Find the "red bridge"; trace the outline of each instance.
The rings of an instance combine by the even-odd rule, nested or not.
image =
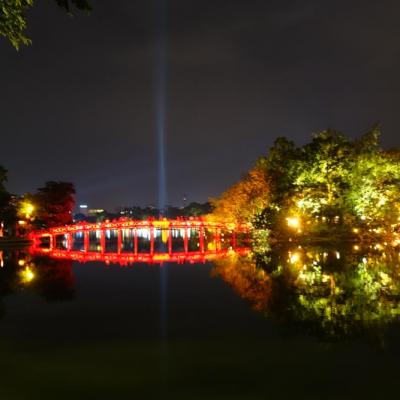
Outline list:
[[[209,222],[200,218],[185,220],[181,219],[171,220],[127,220],[107,221],[100,223],[84,223],[52,228],[48,230],[32,232],[32,237],[37,251],[49,253],[53,256],[61,258],[67,257],[81,261],[103,261],[125,263],[142,261],[147,262],[180,261],[192,259],[196,261],[211,259],[214,255],[223,253],[231,249],[244,249],[243,238],[247,236],[248,229],[244,226],[239,227],[233,224]]]

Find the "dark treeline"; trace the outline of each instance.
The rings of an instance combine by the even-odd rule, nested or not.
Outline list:
[[[48,181],[34,193],[26,193],[20,196],[15,195],[8,192],[5,187],[5,183],[7,180],[7,171],[4,167],[0,166],[0,236],[23,236],[33,229],[39,229],[63,225],[72,223],[73,210],[75,206],[75,189],[73,184],[69,182],[55,181]]]
[[[193,202],[184,207],[169,206],[161,211],[154,207],[141,207],[137,206],[121,208],[115,212],[109,212],[105,210],[88,210],[89,214],[72,214],[75,207],[75,189],[73,183],[58,181],[49,181],[32,193],[26,193],[20,196],[9,193],[5,187],[7,180],[7,170],[0,165],[0,236],[24,236],[34,229],[43,229],[70,224],[75,221],[98,222],[126,218],[139,220],[164,217],[171,219],[197,217],[211,213],[212,209],[211,203],[201,203]]]
[[[81,213],[74,216],[74,220],[78,221],[95,222],[125,218],[133,219],[137,220],[156,219],[163,217],[171,219],[182,218],[198,217],[209,214],[213,209],[212,205],[209,202],[203,203],[192,202],[184,207],[169,206],[164,210],[159,210],[158,208],[150,206],[144,207],[137,206],[127,207],[123,207],[114,212],[110,212],[103,210],[90,215],[86,215]]]

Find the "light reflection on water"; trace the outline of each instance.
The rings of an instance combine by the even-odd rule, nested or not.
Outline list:
[[[230,259],[215,260],[214,274],[222,277],[224,281],[234,288],[235,292],[250,303],[252,307],[267,317],[278,321],[288,329],[305,331],[326,340],[338,340],[364,336],[373,336],[380,340],[389,324],[399,322],[400,308],[400,255],[397,249],[386,247],[371,245],[364,248],[348,246],[341,249],[317,246],[296,246],[280,248],[260,255],[250,254],[245,256],[235,255]]]
[[[128,266],[152,264],[204,264],[212,261],[214,265],[210,274],[221,278],[254,309],[271,319],[282,322],[287,327],[294,326],[321,338],[332,340],[367,334],[382,335],[384,330],[389,324],[397,321],[400,313],[400,253],[394,249],[369,246],[363,249],[351,247],[339,249],[312,246],[306,247],[299,246],[280,248],[262,255],[253,253],[246,247],[216,249],[215,244],[211,251],[182,251],[154,253],[132,253],[68,251],[63,249],[32,248],[28,250],[0,253],[4,293],[32,286],[46,297],[48,289],[55,298],[73,298],[74,291],[72,262],[94,262],[98,264]]]
[[[142,398],[174,398],[263,399],[271,395],[287,398],[320,398],[329,389],[332,398],[375,398],[377,386],[383,398],[397,388],[396,365],[400,347],[398,343],[399,284],[399,253],[372,248],[358,250],[310,247],[283,248],[261,256],[227,249],[214,254],[213,261],[174,263],[153,261],[153,265],[135,261],[122,265],[112,261],[107,265],[104,261],[80,263],[66,257],[67,251],[57,250],[63,257],[53,258],[29,249],[2,253],[3,266],[0,270],[1,299],[0,342],[4,360],[19,360],[0,367],[3,376],[15,374],[2,387],[7,399],[20,398],[39,399],[54,398],[54,390],[60,390],[59,398],[123,398],[132,393]],[[168,267],[168,290],[166,314],[168,318],[167,351],[161,352],[159,272]],[[18,384],[21,375],[25,376],[26,386]],[[85,252],[71,250],[71,255]]]

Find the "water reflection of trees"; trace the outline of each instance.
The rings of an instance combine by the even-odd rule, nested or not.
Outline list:
[[[0,269],[0,299],[21,291],[25,291],[37,294],[49,302],[70,300],[74,298],[75,292],[75,283],[73,273],[71,260],[57,260],[46,257],[33,256],[27,252],[21,251],[11,251],[9,252],[2,252],[0,259],[2,267]],[[0,316],[4,315],[4,306],[2,301],[0,300]]]
[[[276,319],[291,331],[299,329],[329,339],[367,335],[380,336],[389,324],[396,321],[400,312],[400,286],[399,253],[393,249],[384,250],[382,245],[372,245],[364,249],[356,248],[344,248],[340,249],[313,247],[282,248],[260,255],[253,255],[243,258],[234,256],[230,259],[217,260],[214,272],[230,284],[239,295],[250,302],[255,309],[263,312],[266,316]]]

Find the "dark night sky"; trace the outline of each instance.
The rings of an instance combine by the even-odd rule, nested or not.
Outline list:
[[[398,146],[400,78],[400,1],[217,0],[169,0],[167,38],[167,154],[169,203],[178,205],[184,192],[190,201],[205,201],[209,197],[218,195],[241,176],[272,143],[277,136],[285,135],[300,144],[309,140],[311,133],[331,127],[356,137],[371,127],[374,122],[382,121],[384,147]],[[29,13],[29,31],[34,45],[17,52],[3,38],[0,42],[0,88],[1,144],[0,161],[9,171],[8,189],[16,193],[32,191],[47,180],[68,180],[77,184],[78,202],[86,202],[92,207],[112,208],[121,205],[157,203],[157,157],[154,103],[154,37],[156,16],[155,1],[115,0],[92,0],[93,12],[89,17],[81,15],[70,18],[57,8],[51,0],[37,0],[38,5]]]

